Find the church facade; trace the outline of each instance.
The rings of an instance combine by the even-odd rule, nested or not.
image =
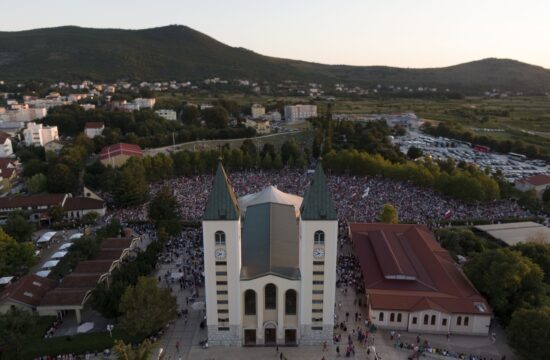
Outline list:
[[[322,165],[318,166],[312,180],[303,197],[282,192],[275,187],[269,186],[257,193],[237,198],[225,171],[220,162],[214,181],[213,188],[209,196],[202,223],[203,229],[206,307],[209,344],[235,346],[317,344],[332,340],[334,321],[338,223],[336,213],[328,191]]]

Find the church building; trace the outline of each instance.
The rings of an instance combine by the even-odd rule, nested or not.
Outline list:
[[[225,171],[220,161],[202,221],[203,230],[207,324],[209,344],[230,346],[319,344],[332,341],[334,320],[338,225],[336,212],[327,187],[324,171],[319,164],[303,198],[299,196],[282,192],[272,185],[259,192],[237,198]]]

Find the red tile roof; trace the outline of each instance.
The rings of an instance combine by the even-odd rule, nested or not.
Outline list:
[[[46,293],[55,288],[56,282],[49,279],[40,277],[34,274],[29,274],[22,277],[17,281],[6,286],[0,294],[0,303],[4,301],[9,300],[20,303],[26,304],[30,306],[35,306],[39,305]]]
[[[437,242],[426,226],[422,225],[392,224],[372,224],[352,223],[350,225],[354,247],[361,267],[366,289],[373,309],[415,311],[431,309],[449,313],[485,314],[490,315],[491,311],[488,304],[468,280],[447,252]],[[481,312],[476,304],[481,304],[486,310]]]
[[[63,208],[65,211],[78,210],[97,210],[102,209],[106,206],[104,201],[86,197],[74,197],[72,198],[67,198],[67,199]]]
[[[522,183],[526,183],[534,186],[538,186],[550,184],[550,176],[542,174],[541,174],[533,176],[529,177],[528,177],[518,180],[518,182]]]
[[[129,248],[132,243],[133,239],[132,237],[126,237],[124,238],[107,238],[102,241],[100,248],[102,250],[112,250],[125,249]]]
[[[104,147],[100,152],[99,156],[101,160],[108,159],[108,158],[120,155],[136,156],[140,157],[144,154],[141,149],[138,145],[132,144],[123,143],[119,143]]]
[[[85,274],[88,273],[107,273],[112,265],[112,260],[89,260],[87,261],[81,261],[76,267],[73,273]]]
[[[99,129],[104,128],[104,123],[102,122],[87,122],[85,125],[85,129]]]
[[[52,306],[56,307],[65,306],[82,306],[85,300],[89,294],[93,289],[66,289],[56,288],[45,295],[40,304],[40,306]]]
[[[7,209],[24,207],[43,206],[52,206],[57,205],[61,206],[63,203],[67,194],[38,194],[40,195],[17,196],[0,198],[0,209]]]
[[[0,171],[1,175],[5,178],[10,179],[16,171],[16,166],[15,159],[9,158],[0,158]]]

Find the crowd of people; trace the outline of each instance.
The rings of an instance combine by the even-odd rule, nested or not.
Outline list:
[[[426,224],[432,228],[439,227],[450,221],[482,219],[493,221],[508,218],[525,218],[533,215],[512,200],[503,200],[486,203],[467,204],[443,195],[430,188],[420,187],[408,182],[403,182],[377,177],[367,177],[340,175],[334,176],[328,174],[328,184],[339,218],[349,221],[364,222],[376,222],[384,204],[389,203],[396,207],[401,221]],[[281,191],[302,196],[314,172],[285,169],[280,171],[253,171],[231,172],[229,177],[237,196],[242,196],[260,191],[268,185],[277,186]],[[153,197],[162,187],[169,187],[180,205],[180,216],[186,220],[201,220],[213,179],[213,175],[198,175],[191,177],[181,177],[151,184],[150,193]],[[130,220],[147,220],[147,206],[143,205],[138,207],[111,211],[109,216]]]

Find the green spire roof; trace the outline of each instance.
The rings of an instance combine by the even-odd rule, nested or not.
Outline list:
[[[337,215],[327,187],[325,175],[320,161],[319,161],[313,178],[304,196],[300,211],[302,220],[337,220]]]
[[[238,220],[240,216],[237,199],[223,166],[220,160],[214,180],[212,189],[209,195],[205,211],[203,216],[203,220]]]

